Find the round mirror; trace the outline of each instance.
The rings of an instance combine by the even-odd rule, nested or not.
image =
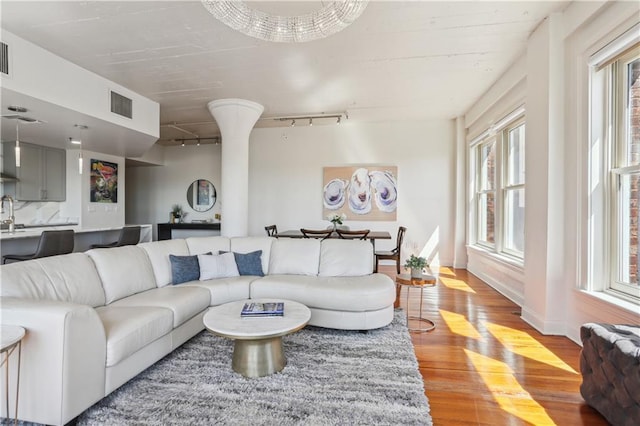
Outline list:
[[[190,207],[198,212],[204,212],[210,210],[215,204],[217,197],[216,189],[210,181],[202,179],[198,179],[190,185],[187,191],[187,200]]]

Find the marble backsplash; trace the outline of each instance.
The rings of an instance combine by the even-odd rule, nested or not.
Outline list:
[[[14,211],[15,219],[17,224],[33,225],[62,224],[79,224],[79,217],[67,217],[61,215],[61,202],[24,202],[16,201],[14,204]],[[4,202],[4,211],[1,216],[2,220],[9,218],[9,206],[7,201]]]

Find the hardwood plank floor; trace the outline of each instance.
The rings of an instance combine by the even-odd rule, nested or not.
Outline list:
[[[424,379],[425,391],[430,403],[434,425],[584,425],[595,426],[608,424],[605,419],[585,403],[579,392],[581,377],[579,370],[580,346],[565,337],[542,335],[520,318],[520,308],[476,277],[464,270],[441,268],[437,286],[424,289],[423,316],[431,319],[438,325],[434,331],[421,333],[412,332],[412,338],[421,373]],[[411,314],[419,312],[419,289],[411,289],[409,307]],[[395,279],[395,267],[381,266],[380,271]],[[406,308],[406,288],[402,288],[401,307]],[[417,328],[421,324],[412,320],[410,325]]]

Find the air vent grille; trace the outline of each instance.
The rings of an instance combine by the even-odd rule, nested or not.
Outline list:
[[[5,42],[0,42],[0,72],[6,75],[9,75],[9,65],[8,46]]]
[[[124,96],[113,91],[111,91],[111,112],[132,119],[132,100]]]

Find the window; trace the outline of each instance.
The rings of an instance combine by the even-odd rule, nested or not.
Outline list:
[[[605,111],[608,111],[610,134],[608,149],[610,156],[609,179],[611,183],[608,201],[609,222],[608,227],[610,245],[610,289],[635,297],[640,297],[638,250],[639,246],[638,233],[640,198],[639,194],[640,182],[640,45],[612,59],[607,66],[601,68],[599,72],[604,73],[607,93]]]
[[[472,142],[471,155],[474,169],[475,183],[475,207],[474,222],[475,235],[474,242],[483,248],[520,259],[524,258],[524,196],[525,172],[524,168],[525,126],[523,117],[524,109],[518,109]]]

